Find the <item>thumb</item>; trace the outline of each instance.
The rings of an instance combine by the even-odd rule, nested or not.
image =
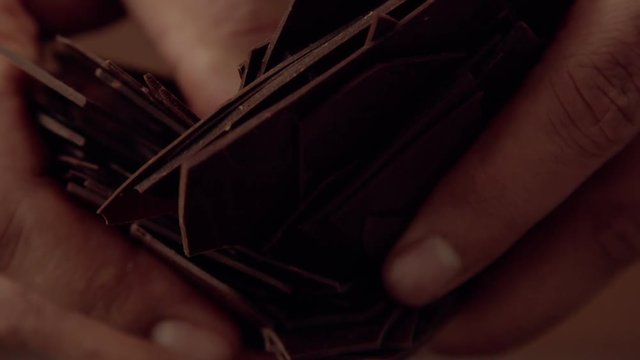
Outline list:
[[[237,92],[240,83],[237,68],[251,49],[267,41],[275,31],[289,0],[187,0],[183,1],[163,0],[123,0],[131,15],[142,25],[161,53],[169,63],[179,84],[197,113],[201,115],[207,115],[219,105]]]

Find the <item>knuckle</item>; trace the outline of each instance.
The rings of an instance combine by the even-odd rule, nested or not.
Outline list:
[[[595,107],[601,105],[603,109],[602,113],[596,117],[596,122],[594,125],[601,130],[601,133],[606,135],[606,139],[610,141],[611,145],[623,145],[632,138],[636,132],[638,125],[638,108],[640,97],[640,92],[635,82],[632,77],[624,77],[624,74],[631,74],[626,66],[621,63],[616,65],[615,60],[611,60],[608,64],[604,64],[599,67],[595,64],[593,68],[597,75],[594,76],[594,86],[601,95],[598,99],[594,99],[590,101],[589,105]]]
[[[640,54],[621,56],[619,52],[612,50],[596,55],[577,56],[568,61],[566,69],[550,80],[554,106],[549,113],[549,121],[555,136],[560,142],[561,147],[585,157],[609,157],[626,145],[636,134],[640,126]]]

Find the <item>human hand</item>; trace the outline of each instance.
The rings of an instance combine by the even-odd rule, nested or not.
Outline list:
[[[502,255],[507,254],[469,284],[469,299],[432,345],[433,349],[451,353],[487,353],[503,350],[533,337],[561,320],[589,299],[618,273],[637,260],[640,249],[640,137],[640,2],[634,0],[578,0],[563,30],[543,61],[516,97],[430,196],[389,259],[384,274],[387,287],[397,298],[410,305],[421,305],[431,302],[475,276]]]
[[[0,318],[0,351],[35,352],[48,358],[95,358],[118,359],[127,358],[112,347],[132,347],[132,358],[159,358],[159,346],[164,346],[186,358],[223,359],[232,357],[239,344],[236,330],[228,319],[161,263],[142,249],[71,204],[45,176],[42,149],[28,119],[19,85],[20,75],[11,65],[0,60],[0,209]],[[27,57],[35,57],[38,32],[33,16],[50,31],[74,31],[104,23],[119,13],[116,2],[107,0],[82,1],[0,0],[0,43]],[[180,73],[179,67],[189,68],[189,62],[203,60],[184,49],[175,47],[167,37],[156,37],[159,46],[173,60],[178,76],[194,103],[216,106],[216,98],[211,98],[205,83],[201,86]],[[173,23],[177,32],[184,31],[184,42],[198,45],[200,50],[220,51],[224,47],[215,41],[200,43],[200,28],[206,20],[205,15],[189,20],[188,15]],[[168,26],[170,19],[141,18],[142,25],[148,28]],[[193,13],[197,1],[184,1],[179,4]],[[149,4],[151,12],[164,13],[160,3]],[[215,76],[216,67],[200,68],[205,75]],[[126,5],[133,7],[145,0],[129,0]],[[213,84],[222,88],[231,88],[222,81]],[[175,9],[167,2],[167,11],[182,11]],[[171,358],[171,351],[167,351],[166,358]],[[77,13],[89,15],[82,19]]]

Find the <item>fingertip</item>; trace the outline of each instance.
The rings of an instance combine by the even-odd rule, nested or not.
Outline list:
[[[404,305],[417,308],[425,305],[428,300],[424,299],[432,296],[424,296],[418,279],[414,278],[411,274],[411,269],[407,269],[406,262],[403,262],[402,255],[398,254],[391,257],[387,262],[383,270],[383,280],[384,286],[388,293],[397,301]]]
[[[159,323],[152,330],[150,336],[151,340],[155,343],[166,348],[189,357],[195,360],[222,360],[233,359],[235,351],[235,345],[229,341],[229,335],[222,334],[182,321],[167,320]]]
[[[189,294],[186,297],[173,299],[166,307],[159,309],[160,315],[157,319],[168,319],[180,323],[187,324],[206,333],[215,334],[219,341],[225,343],[234,351],[240,348],[242,340],[242,336],[238,327],[232,316],[222,309],[215,306],[209,301],[200,297],[195,297]],[[162,322],[156,322],[156,326]]]
[[[385,267],[383,276],[385,285],[389,292],[398,300],[407,305],[417,307],[426,305],[436,300],[445,294],[452,286],[454,279],[460,274],[462,267],[462,259],[450,242],[439,236],[431,236],[398,248],[390,258]]]

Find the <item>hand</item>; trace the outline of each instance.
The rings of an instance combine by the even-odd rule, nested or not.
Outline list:
[[[462,284],[485,269],[502,255],[507,253],[471,283],[469,300],[433,344],[434,349],[452,353],[479,353],[503,350],[531,338],[564,318],[589,299],[618,273],[637,260],[640,251],[640,137],[640,2],[633,0],[578,0],[563,30],[543,61],[517,96],[430,196],[388,261],[384,275],[388,288],[397,298],[410,305],[427,304]]]
[[[20,73],[0,58],[0,275],[0,351],[33,352],[53,359],[96,358],[114,359],[133,358],[162,358],[158,345],[166,347],[188,359],[224,359],[232,357],[239,345],[236,330],[229,320],[170,270],[143,249],[103,225],[95,216],[75,208],[43,173],[42,149],[27,117],[19,85]],[[216,107],[232,87],[225,80],[201,82],[200,78],[214,78],[218,68],[209,61],[208,53],[221,55],[229,45],[208,36],[211,16],[218,5],[232,2],[218,1],[203,2],[192,0],[180,2],[180,8],[176,9],[177,2],[151,2],[147,11],[141,6],[146,0],[129,0],[126,4],[148,30],[175,29],[176,39],[171,32],[155,37],[158,46],[174,65],[179,79],[191,101],[202,109]],[[36,55],[37,24],[45,25],[47,31],[75,31],[105,23],[120,12],[116,2],[108,0],[81,1],[15,0],[0,0],[0,43],[28,57]],[[223,29],[243,28],[242,19],[230,18],[236,21],[232,24],[220,20],[219,24]],[[196,54],[191,53],[185,44],[193,44]],[[126,354],[118,353],[117,348],[132,350]],[[173,356],[168,350],[164,358]]]

